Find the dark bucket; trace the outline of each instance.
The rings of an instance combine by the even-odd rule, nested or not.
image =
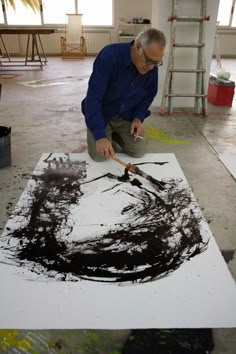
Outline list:
[[[0,168],[6,167],[11,165],[11,127],[0,126]]]

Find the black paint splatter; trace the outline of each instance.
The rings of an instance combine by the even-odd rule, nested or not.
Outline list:
[[[231,260],[233,260],[235,254],[235,250],[221,250],[222,255],[224,259],[227,264],[230,263]]]
[[[7,228],[7,234],[2,238],[1,247],[8,253],[8,262],[26,266],[35,272],[61,280],[76,280],[83,279],[102,282],[122,282],[141,283],[155,280],[166,276],[181,266],[182,263],[205,250],[209,240],[208,235],[204,235],[201,227],[202,215],[191,193],[190,189],[182,187],[179,180],[171,179],[160,184],[151,179],[149,184],[144,184],[141,177],[133,178],[126,169],[123,177],[108,173],[91,180],[86,180],[86,161],[71,162],[68,155],[65,159],[55,159],[51,153],[45,161],[47,165],[42,174],[34,174],[32,178],[35,186],[32,190],[31,200],[27,207],[17,208],[11,218],[20,217],[28,220],[27,224],[15,229]],[[72,204],[78,206],[83,195],[83,186],[102,180],[112,182],[112,187],[106,189],[101,193],[115,193],[120,190],[129,197],[129,204],[120,211],[125,218],[125,222],[116,224],[109,229],[105,228],[103,235],[95,238],[84,239],[81,229],[80,241],[70,241],[69,235],[73,232],[73,224],[68,221]]]
[[[144,354],[152,354],[156,353],[161,354],[165,353],[178,354],[210,354],[214,348],[214,344],[212,330],[204,328],[205,329],[144,329],[132,330],[122,350],[122,354]]]

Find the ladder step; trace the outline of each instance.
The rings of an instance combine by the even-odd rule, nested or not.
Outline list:
[[[207,71],[204,69],[169,69],[170,72],[185,73],[204,73]]]
[[[169,97],[204,97],[207,95],[203,94],[189,94],[185,93],[187,94],[181,93],[183,94],[167,94],[164,96]]]
[[[170,16],[168,19],[168,21],[172,21],[175,20],[179,22],[201,22],[205,20],[208,21],[210,18],[210,16],[196,17],[179,16]]]
[[[173,47],[194,48],[200,48],[205,46],[205,43],[177,43],[173,42]]]
[[[178,9],[178,5],[180,5],[181,0],[169,0],[172,4],[171,9],[172,9],[168,19],[170,23],[170,42],[168,68],[167,68],[162,96],[161,109],[162,113],[167,109],[168,113],[173,113],[173,103],[178,97],[183,98],[187,101],[191,99],[194,103],[194,112],[199,113],[206,114],[207,97],[207,93],[205,89],[205,81],[204,79],[206,71],[204,63],[204,55],[206,23],[211,17],[206,15],[207,4],[207,0],[201,0],[197,1],[199,8],[196,12],[189,15],[184,11]],[[195,87],[183,89],[183,90],[176,88],[175,89],[174,80],[178,73],[185,73],[188,78],[191,73],[195,81]],[[183,57],[188,54],[188,49],[195,50],[196,48],[197,56],[196,65],[182,65],[175,62],[175,55],[181,52]],[[184,24],[189,24],[189,29],[186,30],[193,34],[185,41],[178,32],[178,37],[177,34],[179,25],[181,30]],[[195,32],[198,31],[198,38],[195,39]],[[186,79],[183,77],[182,81]],[[233,1],[234,4],[236,0]],[[178,50],[174,48],[179,48]]]

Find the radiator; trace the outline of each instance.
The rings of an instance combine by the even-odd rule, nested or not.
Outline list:
[[[236,57],[236,31],[232,31],[228,30],[230,31],[218,31],[218,38],[220,55],[223,57]],[[214,55],[216,54],[216,44],[215,42]]]
[[[86,44],[87,54],[91,55],[93,54],[97,54],[105,45],[110,44],[110,32],[108,31],[84,31],[85,42]],[[61,51],[60,38],[65,35],[64,34],[63,32],[58,32],[60,33],[56,33],[49,35],[44,35],[46,36],[41,35],[41,39],[43,44],[44,50],[46,54],[59,54]]]
[[[20,47],[19,42],[18,35],[2,35],[3,40],[7,49],[8,53],[15,55],[20,53]],[[0,40],[0,49],[3,55],[5,54],[4,46],[3,45],[1,39]]]
[[[84,31],[84,35],[86,43],[87,53],[88,55],[97,54],[103,47],[111,42],[110,37],[110,31]],[[16,54],[20,55],[24,55],[26,51],[27,36],[23,35],[3,35],[4,41],[6,46],[9,53],[14,55]],[[48,35],[42,35],[40,36],[43,46],[45,53],[50,55],[54,54],[56,55],[61,53],[61,37],[65,34],[62,32],[59,32]],[[0,42],[0,50],[4,53],[1,41]]]
[[[64,36],[64,33],[60,32],[56,33],[55,33],[48,35],[42,35],[40,36],[44,50],[45,54],[60,54],[61,52],[61,37]]]
[[[105,46],[111,42],[110,36],[110,32],[108,31],[85,31],[84,34],[87,52],[87,54],[96,54]]]

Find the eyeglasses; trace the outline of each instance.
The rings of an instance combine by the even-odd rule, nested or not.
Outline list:
[[[163,65],[163,61],[155,61],[151,59],[147,56],[145,51],[142,46],[141,46],[145,60],[147,66],[148,65],[161,66]]]

